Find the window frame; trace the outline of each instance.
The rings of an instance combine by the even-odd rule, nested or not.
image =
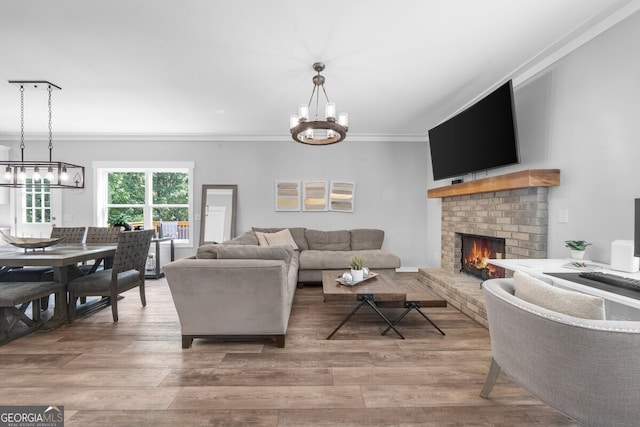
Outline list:
[[[92,165],[95,177],[94,190],[94,213],[95,223],[99,226],[107,226],[108,188],[108,173],[113,172],[144,172],[147,177],[151,177],[152,172],[187,172],[189,181],[188,190],[188,203],[189,235],[188,239],[175,240],[176,247],[192,247],[194,243],[194,185],[193,178],[194,162],[170,162],[166,161],[160,162],[104,161],[94,161]],[[151,180],[145,178],[145,204],[125,205],[129,207],[143,207],[145,229],[152,226],[153,220],[153,208],[167,206],[163,204],[157,205],[152,205]]]

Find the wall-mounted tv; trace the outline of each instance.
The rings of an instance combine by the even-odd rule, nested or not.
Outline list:
[[[512,81],[510,80],[465,110],[428,131],[433,173],[435,180],[454,177],[507,165],[519,163],[517,132],[513,95]]]

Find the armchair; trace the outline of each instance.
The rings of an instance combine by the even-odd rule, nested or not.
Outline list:
[[[517,297],[515,292],[514,279],[494,279],[483,282],[483,286],[491,339],[492,358],[490,370],[480,396],[487,399],[502,370],[539,399],[580,423],[588,425],[636,426],[640,417],[640,364],[636,363],[640,351],[640,322],[585,319],[564,314],[535,305]]]

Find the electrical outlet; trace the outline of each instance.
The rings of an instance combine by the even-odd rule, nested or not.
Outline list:
[[[560,209],[558,213],[558,222],[561,223],[568,223],[569,221],[569,213],[568,209]]]

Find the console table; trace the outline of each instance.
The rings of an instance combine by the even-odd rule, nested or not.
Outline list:
[[[155,266],[154,270],[148,271],[145,272],[145,278],[152,279],[158,279],[164,276],[164,272],[161,271],[160,256],[160,243],[163,242],[170,241],[170,260],[174,262],[175,256],[175,248],[174,241],[175,237],[160,237],[156,238],[152,238],[151,242],[155,244]]]
[[[601,297],[605,300],[605,310],[607,319],[616,320],[631,320],[640,321],[640,292],[638,293],[639,299],[631,298],[626,296],[584,285],[576,282],[553,276],[549,273],[581,273],[576,269],[564,267],[571,259],[491,259],[488,263],[513,271],[522,271],[561,288],[572,290]],[[598,267],[600,271],[625,277],[640,279],[640,273],[628,273],[609,269],[609,265],[593,262],[587,264]]]

